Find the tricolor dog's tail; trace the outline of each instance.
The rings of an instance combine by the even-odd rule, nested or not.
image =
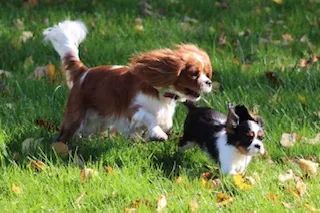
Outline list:
[[[66,20],[52,27],[48,28],[43,31],[44,39],[46,41],[50,41],[57,52],[60,56],[65,70],[67,83],[69,88],[71,89],[74,83],[79,80],[82,74],[87,71],[87,67],[82,63],[79,57],[79,52],[78,48],[80,44],[85,38],[87,33],[87,29],[83,22],[79,21],[74,21]]]

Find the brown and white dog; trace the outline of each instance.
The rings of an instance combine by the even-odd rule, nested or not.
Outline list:
[[[83,135],[87,135],[112,128],[121,133],[128,136],[134,135],[143,129],[147,131],[148,139],[165,140],[169,137],[166,132],[170,130],[173,124],[173,117],[177,101],[198,100],[203,92],[207,93],[211,91],[211,83],[212,69],[209,57],[205,52],[194,45],[188,44],[179,45],[172,49],[161,49],[139,54],[131,59],[128,66],[100,66],[88,69],[81,61],[78,54],[78,46],[85,39],[87,32],[85,25],[79,21],[71,21],[67,20],[47,29],[43,33],[46,40],[51,42],[54,48],[60,55],[66,73],[67,81],[70,91],[63,121],[57,141],[66,142],[78,131]]]

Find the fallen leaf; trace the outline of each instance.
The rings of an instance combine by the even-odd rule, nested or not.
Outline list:
[[[14,183],[13,183],[11,187],[11,191],[15,194],[18,195],[22,193],[22,190],[20,186]]]
[[[65,143],[61,142],[56,142],[52,143],[51,147],[55,152],[58,155],[62,157],[64,157],[68,155],[69,151],[68,147]]]
[[[175,182],[179,184],[182,183],[183,179],[181,176],[178,176],[175,181]]]
[[[199,205],[196,199],[192,199],[189,203],[188,207],[189,207],[190,212],[193,213],[197,212],[198,208],[199,210]]]
[[[183,22],[193,24],[197,24],[198,22],[198,20],[194,18],[192,18],[188,16],[184,16],[183,21]]]
[[[292,209],[293,207],[294,206],[290,203],[285,202],[281,202],[284,207],[288,209]]]
[[[217,187],[221,186],[222,182],[221,181],[219,178],[216,178],[211,181],[213,189],[214,188],[219,188]]]
[[[268,71],[264,73],[266,74],[265,75],[271,84],[275,86],[279,86],[283,83],[282,82],[279,77],[277,73],[272,71]]]
[[[11,72],[3,70],[0,70],[0,77],[3,78],[1,77],[7,78],[11,78],[12,76]]]
[[[81,182],[87,181],[88,180],[98,175],[98,172],[90,168],[85,168],[81,170],[80,173],[80,178]]]
[[[20,39],[24,44],[26,42],[33,37],[33,33],[30,31],[23,31],[20,37]]]
[[[283,34],[282,37],[283,41],[289,43],[293,41],[294,41],[294,40],[291,34],[287,33]]]
[[[252,188],[252,185],[247,183],[244,178],[241,174],[238,174],[233,176],[233,180],[236,186],[241,190],[248,190]]]
[[[299,196],[301,197],[305,194],[307,190],[307,186],[306,185],[302,180],[303,179],[299,178],[296,180],[296,189],[298,193]]]
[[[143,199],[135,199],[137,200],[133,200],[130,204],[130,208],[134,208],[136,209],[142,206],[142,205],[146,206],[150,208],[154,208],[154,205],[149,200]]]
[[[39,66],[34,70],[34,74],[35,78],[39,80],[40,79],[45,76],[46,76],[46,74],[47,66]]]
[[[46,75],[47,73],[48,78],[52,81],[56,80],[56,71],[55,66],[51,63],[50,62],[47,66]]]
[[[223,33],[219,35],[221,36],[218,37],[218,44],[221,46],[225,46],[227,43],[227,38],[225,34]]]
[[[271,201],[276,201],[280,198],[279,197],[277,194],[273,193],[268,193],[266,196],[267,199]]]
[[[83,199],[85,195],[85,194],[86,193],[82,192],[79,197],[74,201],[76,202],[74,202],[77,207],[80,208],[81,206],[81,202]]]
[[[113,173],[113,168],[111,166],[107,166],[105,167],[104,168],[105,172],[109,174]]]
[[[318,165],[319,164],[312,161],[304,159],[299,159],[298,162],[299,165],[302,170],[307,174],[311,176],[316,175],[317,173]]]
[[[125,208],[125,213],[135,213],[137,209],[135,208]]]
[[[283,133],[281,137],[281,138],[280,142],[282,146],[287,148],[290,147],[291,147],[296,143],[297,139],[297,134],[295,133]]]
[[[274,2],[279,5],[282,5],[284,2],[284,0],[271,0]]]
[[[293,180],[295,177],[295,175],[291,169],[289,170],[285,173],[284,174],[280,174],[278,177],[279,182],[283,183],[289,181],[289,180]]]
[[[305,96],[299,94],[298,96],[298,100],[302,105],[306,105],[307,100]]]
[[[38,118],[35,120],[35,124],[40,127],[44,128],[50,131],[59,131],[58,125],[57,127],[54,123],[53,123],[44,119],[40,118]]]
[[[306,204],[305,202],[304,207],[311,212],[320,212],[320,209],[318,209],[314,207],[307,203]]]
[[[320,142],[320,133],[318,133],[315,137],[310,139],[306,138],[304,138],[303,142],[305,142],[305,143],[314,145],[315,144],[319,144]]]
[[[140,18],[136,18],[135,21],[134,30],[139,33],[142,33],[144,31],[143,20]]]
[[[229,195],[222,192],[219,192],[216,194],[217,206],[220,207],[224,206],[233,202],[233,198]]]
[[[19,19],[14,20],[14,24],[17,29],[19,30],[23,30],[24,28],[24,24],[22,20],[18,18]]]
[[[167,205],[167,200],[165,195],[161,195],[157,202],[157,212],[161,212],[164,211]]]
[[[45,163],[40,160],[31,160],[30,163],[31,168],[36,171],[39,172],[40,172],[46,169],[46,167],[47,167]]]

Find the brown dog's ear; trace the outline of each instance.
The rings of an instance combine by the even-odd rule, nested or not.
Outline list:
[[[184,63],[180,57],[173,51],[169,49],[159,49],[161,50],[156,50],[138,55],[132,58],[129,65],[130,72],[136,75],[143,80],[147,82],[151,85],[157,87],[163,87],[172,85],[177,78],[179,77],[180,73],[184,66]]]
[[[229,102],[228,107],[228,112],[226,124],[226,131],[229,133],[234,133],[234,129],[236,128],[239,123],[239,116],[236,114],[235,109],[235,108],[232,103],[231,105]]]

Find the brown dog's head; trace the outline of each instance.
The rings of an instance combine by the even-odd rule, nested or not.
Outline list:
[[[212,69],[209,57],[205,52],[194,45],[188,44],[182,44],[184,45],[179,45],[174,49],[161,49],[141,54],[132,58],[129,66],[132,73],[138,76],[143,80],[147,82],[155,88],[163,89],[178,96],[183,99],[187,99],[193,101],[199,100],[201,92],[207,93],[211,91],[212,83],[210,79],[212,76]]]

